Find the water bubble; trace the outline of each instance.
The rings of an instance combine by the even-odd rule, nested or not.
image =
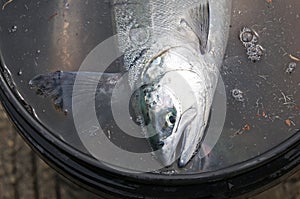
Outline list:
[[[18,74],[20,77],[23,73],[21,69],[20,69],[18,73]]]
[[[259,61],[260,60],[262,55],[263,55],[263,48],[259,45],[255,45],[253,46],[249,46],[251,47],[247,48],[247,52],[248,58],[249,59],[254,62],[257,61]]]
[[[245,27],[241,30],[240,35],[240,37],[239,35],[240,40],[243,44],[243,45],[246,49],[246,54],[248,55],[248,59],[249,59],[254,62],[259,61],[263,55],[264,49],[261,45],[257,44],[258,42],[258,34],[253,30],[249,28]]]
[[[237,89],[233,89],[231,92],[232,96],[236,101],[243,102],[244,101],[243,92],[241,90]]]
[[[68,9],[69,9],[70,5],[67,1],[65,4],[65,8]]]
[[[296,70],[296,65],[298,65],[294,62],[290,62],[292,63],[289,63],[288,68],[287,66],[286,73],[292,74],[290,73],[294,72],[295,68]]]
[[[251,42],[253,37],[253,34],[250,32],[245,32],[241,34],[241,40],[244,42]]]

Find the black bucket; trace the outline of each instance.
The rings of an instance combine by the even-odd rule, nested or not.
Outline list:
[[[112,15],[113,4],[109,1],[44,1],[9,1],[3,5],[0,15],[0,47],[1,53],[0,94],[3,105],[24,139],[45,161],[59,172],[89,190],[105,197],[168,198],[227,198],[249,193],[253,194],[279,182],[280,178],[290,175],[299,168],[300,160],[300,93],[300,71],[297,65],[300,65],[299,36],[300,30],[300,2],[295,0],[277,1],[241,1],[233,0],[230,30],[227,48],[221,70],[225,92],[216,92],[215,98],[226,99],[219,103],[226,105],[226,115],[223,129],[217,141],[207,156],[200,162],[193,160],[184,168],[173,166],[152,171],[143,172],[123,168],[103,162],[85,144],[81,136],[87,134],[91,141],[97,140],[97,125],[78,133],[71,111],[62,109],[58,100],[55,107],[50,98],[41,98],[30,88],[29,81],[37,75],[56,71],[77,71],[88,56],[92,56],[96,46],[114,35]],[[98,119],[105,130],[105,134],[116,146],[134,153],[146,153],[150,148],[144,140],[118,133],[119,129],[110,121],[112,114],[102,102],[102,112],[97,112]],[[257,37],[255,54],[250,53],[242,34],[248,32]],[[109,67],[109,72],[115,72],[121,64],[122,56]],[[214,101],[212,110],[218,109],[219,101]],[[64,75],[64,72],[57,72],[53,75]],[[209,126],[215,126],[212,118]],[[211,117],[217,114],[212,111]]]

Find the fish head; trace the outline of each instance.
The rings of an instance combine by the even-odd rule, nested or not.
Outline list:
[[[176,97],[175,93],[171,89],[166,86],[159,83],[160,82],[155,82],[155,83],[144,85],[134,93],[134,100],[131,100],[131,104],[133,104],[135,111],[139,110],[137,114],[141,116],[141,124],[143,131],[149,142],[156,156],[159,158],[163,165],[171,165],[175,160],[175,152],[177,147],[177,143],[174,137],[176,137],[175,133],[179,123],[182,111],[180,101]]]
[[[199,144],[200,137],[203,133],[201,131],[205,125],[204,116],[204,110],[206,106],[204,99],[201,102],[201,96],[197,96],[191,86],[197,86],[197,90],[203,88],[196,83],[197,76],[194,72],[181,70],[177,71],[169,71],[159,78],[159,80],[143,86],[137,91],[135,102],[143,121],[142,128],[156,156],[164,166],[170,166],[179,158],[178,164],[182,166],[186,165],[188,161],[192,158]]]

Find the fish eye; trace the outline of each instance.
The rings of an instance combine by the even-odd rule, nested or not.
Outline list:
[[[169,115],[169,120],[173,125],[175,122],[176,121],[174,116],[172,114],[170,117]]]
[[[167,113],[166,117],[166,121],[167,125],[171,126],[175,124],[176,120],[176,115],[172,112],[168,112],[170,113]]]

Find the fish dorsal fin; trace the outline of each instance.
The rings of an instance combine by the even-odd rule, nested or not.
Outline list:
[[[202,54],[206,53],[207,49],[208,36],[209,32],[210,16],[209,4],[208,0],[203,0],[198,6],[191,8],[185,18],[181,20],[186,21],[186,23],[192,30],[195,33],[199,40],[200,51]]]

